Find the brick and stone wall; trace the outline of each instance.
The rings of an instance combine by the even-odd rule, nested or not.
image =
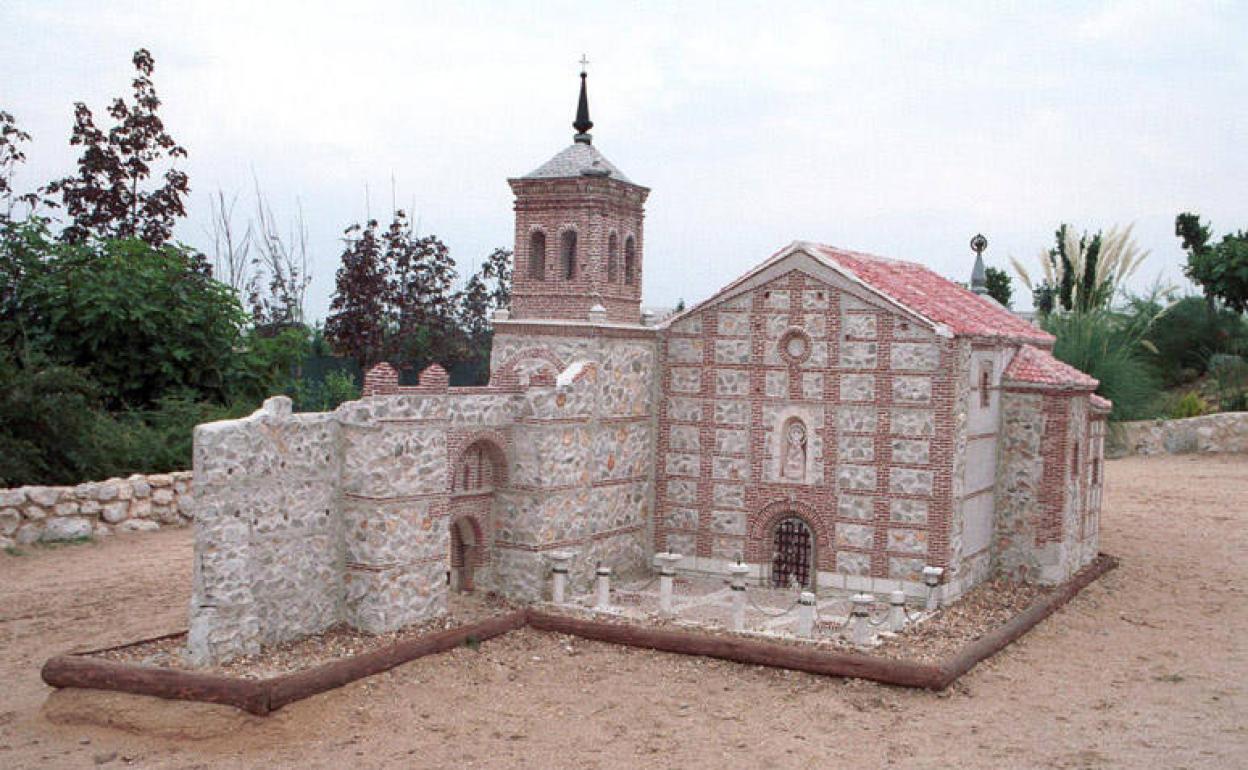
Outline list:
[[[449,581],[526,600],[540,599],[546,587],[551,550],[573,551],[572,585],[584,589],[599,562],[623,575],[638,574],[648,566],[653,488],[653,375],[657,368],[652,329],[499,323],[496,331],[491,386],[450,389],[445,372],[434,365],[421,374],[418,386],[400,387],[387,366],[369,373],[365,397],[325,414],[291,414],[289,400],[276,397],[248,418],[198,426],[195,437],[196,542],[189,647],[196,661],[220,660],[256,651],[260,645],[302,637],[342,621],[369,633],[393,630],[445,612]]]
[[[657,355],[653,329],[601,326],[576,329],[552,325],[511,323],[497,325],[493,357],[496,378],[511,370],[523,382],[544,372],[561,371],[554,389],[529,389],[524,408],[513,430],[515,453],[510,463],[514,480],[501,512],[495,550],[499,582],[508,584],[511,595],[532,599],[541,595],[548,555],[553,549],[575,553],[569,578],[573,588],[588,588],[596,564],[600,562],[621,574],[635,574],[647,568],[652,550],[649,530],[654,502],[654,440],[653,409]]]
[[[1063,581],[1096,556],[1099,540],[1099,519],[1103,480],[1103,456],[1107,414],[1090,407],[1088,394],[1006,386],[1002,395],[1002,448],[997,471],[997,510],[993,544],[994,571],[1020,580],[1053,583]]]
[[[820,584],[879,590],[904,587],[919,593],[924,565],[947,566],[951,555],[950,526],[954,511],[955,443],[961,408],[957,392],[966,364],[953,340],[854,286],[823,283],[800,270],[757,281],[753,288],[674,320],[664,333],[659,413],[656,548],[690,555],[683,568],[723,573],[728,562],[742,556],[762,578],[769,567],[773,524],[785,515],[799,514],[813,528]],[[805,464],[789,462],[784,453],[798,452],[805,431]],[[798,441],[786,451],[786,426],[800,424]]]
[[[181,526],[189,522],[192,516],[191,493],[191,472],[138,475],[70,486],[29,486],[0,490],[0,548],[42,542],[56,542],[91,537],[104,537],[116,532],[149,531],[165,526]]]
[[[1114,456],[1195,453],[1248,453],[1248,412],[1230,412],[1213,414],[1178,420],[1154,420],[1120,423],[1114,426],[1111,442],[1114,446]]]

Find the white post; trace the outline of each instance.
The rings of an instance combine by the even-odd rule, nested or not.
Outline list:
[[[609,567],[599,566],[596,571],[597,581],[597,593],[596,610],[608,610],[610,606],[610,580],[611,570]]]
[[[798,605],[797,628],[797,636],[804,638],[809,638],[813,636],[814,628],[815,594],[804,590],[799,596]]]
[[[852,641],[855,645],[864,646],[869,642],[871,636],[870,625],[870,609],[875,597],[871,594],[862,593],[851,596],[852,609],[851,614],[851,627]]]
[[[749,572],[749,566],[738,562],[730,567],[732,596],[732,630],[739,632],[745,630],[746,577]]]
[[[557,604],[565,603],[565,597],[570,564],[575,554],[565,551],[554,551],[549,554],[552,564],[551,570],[553,579],[552,596],[552,601]]]
[[[659,609],[661,614],[669,616],[673,614],[673,589],[676,563],[683,558],[681,554],[665,552],[655,554],[655,560],[659,563],[660,574]]]
[[[890,606],[888,620],[889,631],[896,632],[900,631],[904,627],[906,619],[905,608],[906,596],[904,591],[897,590],[890,593]]]
[[[922,572],[924,582],[928,589],[926,608],[929,612],[939,608],[941,599],[940,592],[940,586],[944,571],[943,567],[925,566]]]

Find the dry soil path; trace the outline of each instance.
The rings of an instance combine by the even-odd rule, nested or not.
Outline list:
[[[189,585],[190,547],[188,530],[116,538],[102,543],[0,559],[0,767],[311,767],[757,768],[808,767],[1000,768],[1015,767],[1248,767],[1248,590],[1248,457],[1186,457],[1109,462],[1103,548],[1122,557],[1122,566],[994,660],[982,665],[946,694],[932,694],[569,640],[528,631],[400,667],[392,672],[290,706],[265,720],[228,709],[101,693],[50,693],[37,676],[45,657],[78,646],[97,646],[159,633],[183,626]]]

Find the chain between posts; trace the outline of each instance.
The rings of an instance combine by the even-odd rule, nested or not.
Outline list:
[[[800,596],[791,603],[788,608],[777,613],[774,613],[759,606],[753,599],[750,592],[746,590],[746,599],[755,610],[766,616],[776,618],[787,614],[793,610],[800,601]]]

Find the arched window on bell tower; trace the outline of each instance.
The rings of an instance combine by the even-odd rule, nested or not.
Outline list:
[[[561,237],[561,273],[564,280],[571,281],[577,277],[577,233],[573,230],[566,230]]]
[[[619,270],[618,262],[619,258],[619,250],[618,235],[614,232],[609,235],[608,245],[607,266],[607,283],[612,284],[617,283]]]
[[[636,257],[635,240],[631,235],[626,238],[625,245],[624,270],[624,282],[627,286],[636,284]]]
[[[545,281],[545,265],[546,237],[542,231],[535,231],[530,236],[528,265],[529,269],[529,276],[536,281]]]

